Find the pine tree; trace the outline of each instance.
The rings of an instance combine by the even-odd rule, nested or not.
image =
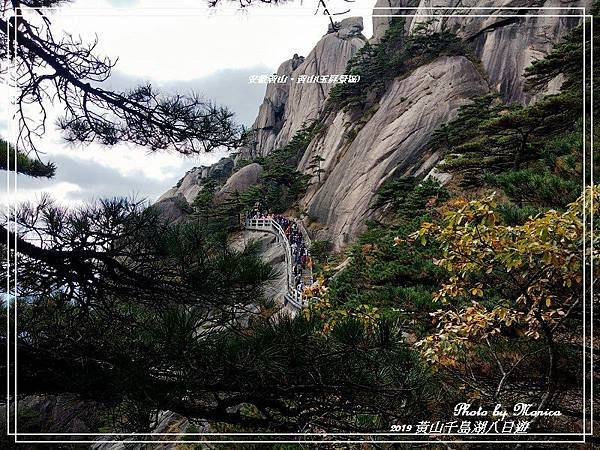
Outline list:
[[[317,176],[317,181],[320,185],[321,179],[321,174],[325,172],[325,170],[321,168],[321,163],[326,159],[317,154],[316,153],[311,159],[309,162],[309,166],[307,168],[312,172],[312,176]]]
[[[15,158],[16,160],[16,172],[18,173],[37,178],[41,177],[46,178],[52,178],[57,170],[53,163],[42,163],[39,159],[31,157],[25,153],[20,151],[15,151],[15,148],[4,140],[0,138],[0,170],[6,170],[15,171]]]
[[[207,225],[211,213],[214,214],[213,206],[214,195],[217,187],[215,181],[211,179],[207,179],[202,185],[200,190],[191,205],[196,215],[202,218]]]

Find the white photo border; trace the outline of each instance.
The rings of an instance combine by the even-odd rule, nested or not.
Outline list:
[[[13,304],[14,316],[14,361],[13,395],[11,401],[10,388],[11,356],[10,291],[10,226],[7,226],[7,292],[6,296],[7,318],[7,396],[6,401],[7,435],[15,437],[15,443],[53,443],[76,444],[105,443],[155,443],[159,444],[176,443],[180,444],[211,443],[270,443],[274,444],[297,443],[327,443],[336,444],[365,443],[521,443],[585,443],[585,438],[593,434],[593,264],[590,265],[589,325],[591,335],[586,340],[586,282],[585,263],[583,267],[583,378],[582,390],[583,396],[582,433],[529,433],[521,434],[491,433],[476,435],[453,433],[428,434],[391,432],[387,433],[18,433],[17,428],[17,384],[17,279],[15,271]],[[377,7],[367,9],[373,12],[372,17],[384,18],[403,17],[455,18],[462,17],[512,17],[525,18],[540,17],[579,18],[584,22],[583,33],[583,187],[585,193],[586,181],[586,135],[588,128],[586,121],[586,61],[586,21],[590,26],[590,106],[589,143],[590,186],[594,184],[593,177],[593,17],[584,7],[460,7],[427,6],[423,7]],[[154,437],[159,436],[260,436],[290,436],[299,437],[306,436],[325,438],[319,440],[216,440],[134,440],[142,436]],[[418,11],[503,11],[580,11],[576,14],[418,14]],[[18,440],[22,436],[83,436],[116,437],[131,436],[133,439],[67,440]],[[7,93],[8,131],[7,140],[7,168],[10,168],[10,153],[8,149],[13,130],[11,112],[11,92],[10,74],[14,75],[14,66],[9,66],[6,83]],[[166,11],[176,12],[171,17],[184,14],[189,17],[189,8],[164,7],[158,8],[139,7],[145,13],[164,15]],[[116,11],[112,8],[94,8],[94,14],[63,13],[67,16],[123,16],[123,10]],[[416,436],[422,438],[417,440],[350,440],[360,436]],[[10,199],[11,191],[10,176],[12,171],[14,177],[13,188],[17,192],[17,152],[15,152],[15,171],[7,170],[6,190]],[[417,10],[416,14],[375,14],[376,10]],[[558,440],[519,440],[515,438],[528,436],[557,436]],[[590,227],[589,252],[592,259],[594,240],[592,215]],[[584,213],[583,252],[584,260],[586,255],[586,241],[585,194],[584,197]],[[589,386],[586,378],[587,346],[589,342]],[[10,225],[11,214],[17,211],[7,202],[7,217]],[[589,389],[589,432],[586,417],[587,399],[586,393]],[[446,436],[461,436],[464,440],[451,440],[437,439]],[[503,436],[504,440],[478,439],[483,436]],[[348,436],[348,440],[329,440],[325,437]],[[15,405],[13,413],[14,419],[12,432],[10,409],[11,403]],[[51,10],[60,8],[21,8],[25,10]],[[13,249],[17,249],[17,238],[15,232]],[[298,10],[288,7],[288,11],[298,14]],[[355,8],[351,11],[363,11],[367,8]],[[128,16],[133,17],[146,15],[134,13]],[[8,45],[10,38],[7,28],[6,38]],[[14,251],[14,267],[18,260]],[[9,18],[7,26],[14,17],[18,14]],[[580,439],[567,439],[570,437],[580,437]],[[200,16],[207,16],[204,11]]]

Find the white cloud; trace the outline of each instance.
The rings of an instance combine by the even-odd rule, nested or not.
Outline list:
[[[96,33],[99,37],[99,50],[109,56],[119,55],[118,69],[125,73],[138,76],[144,76],[157,80],[188,80],[208,75],[220,69],[249,67],[263,65],[274,68],[295,53],[306,55],[327,29],[328,18],[321,14],[314,14],[317,2],[313,0],[291,1],[276,6],[255,4],[240,11],[238,2],[224,1],[219,8],[208,8],[206,0],[179,0],[166,6],[163,0],[148,0],[136,2],[119,2],[120,8],[108,8],[113,2],[106,0],[77,0],[53,17],[54,24],[71,32],[92,39]],[[370,16],[374,1],[368,0],[351,4],[339,0],[328,2],[331,11],[346,11],[350,5],[353,14],[365,16],[365,34],[370,35],[372,30]]]
[[[41,199],[42,195],[47,194],[51,196],[57,203],[65,205],[75,205],[83,203],[82,199],[76,200],[71,195],[82,190],[80,186],[72,183],[64,182],[52,182],[40,188],[19,188],[15,191],[11,191],[8,195],[5,191],[0,192],[0,205],[12,204],[16,203],[29,202],[35,203]]]
[[[107,1],[111,6],[120,7],[127,7],[136,6],[140,4],[139,0],[107,0]]]
[[[165,6],[164,0],[76,0],[51,14],[53,26],[90,40],[98,36],[98,52],[119,59],[112,83],[122,90],[142,79],[170,90],[193,88],[236,112],[240,123],[251,125],[264,93],[264,86],[247,85],[248,72],[270,73],[295,53],[306,55],[326,31],[329,18],[314,14],[317,1],[290,2],[277,6],[259,5],[240,11],[237,2],[224,1],[223,7],[208,11],[205,0],[172,0]],[[94,144],[83,147],[65,145],[50,118],[48,130],[40,146],[46,153],[41,159],[57,161],[58,171],[54,180],[32,180],[19,176],[20,190],[10,196],[12,200],[33,199],[43,191],[50,193],[62,202],[74,203],[106,196],[135,194],[152,200],[173,185],[190,167],[214,163],[225,154],[217,152],[189,158],[173,153],[160,152],[150,153],[142,148],[124,145],[107,148]],[[375,0],[364,0],[350,4],[340,0],[329,0],[328,4],[333,12],[353,9],[351,15],[365,15],[365,35],[371,35],[370,14]],[[49,115],[55,117],[61,112],[56,105]],[[0,133],[5,133],[5,123],[0,120]],[[8,200],[7,194],[1,194],[0,202]]]

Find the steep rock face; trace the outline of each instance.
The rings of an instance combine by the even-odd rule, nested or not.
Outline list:
[[[314,184],[302,201],[311,218],[326,226],[317,237],[331,239],[337,248],[343,247],[363,228],[373,196],[382,183],[393,173],[411,175],[419,169],[423,162],[425,147],[433,131],[453,117],[459,107],[469,102],[469,98],[488,92],[488,85],[470,61],[463,57],[442,57],[417,69],[406,78],[395,81],[380,101],[378,109],[360,130],[353,132],[357,135],[351,140],[344,137],[356,122],[344,112],[339,112],[328,124],[327,131],[312,142],[300,164],[300,169],[307,171],[310,160],[317,154],[324,158],[321,184]]]
[[[267,85],[264,102],[260,105],[258,115],[253,125],[254,135],[253,149],[248,149],[253,157],[255,149],[272,149],[274,145],[274,141],[282,126],[284,119],[285,105],[287,104],[290,88],[292,82],[290,77],[294,70],[304,61],[304,57],[295,54],[292,59],[286,61],[280,65],[276,73],[280,77],[288,77],[286,83],[271,83]]]
[[[442,155],[428,153],[426,145],[435,129],[452,118],[458,107],[468,102],[470,98],[494,90],[500,92],[506,101],[527,103],[535,99],[524,92],[523,70],[535,59],[543,57],[560,38],[580,20],[576,17],[553,17],[570,11],[531,10],[527,12],[541,17],[476,16],[480,12],[470,7],[493,7],[485,13],[501,14],[500,7],[523,7],[535,3],[523,0],[486,0],[465,4],[464,0],[378,0],[374,9],[372,43],[378,43],[392,20],[387,17],[376,17],[386,14],[415,14],[423,16],[437,11],[451,15],[432,20],[427,17],[405,17],[405,30],[410,33],[423,21],[432,29],[452,31],[471,44],[481,62],[482,75],[469,60],[461,57],[441,58],[417,69],[403,79],[392,82],[382,99],[360,117],[347,112],[328,113],[328,117],[321,117],[331,85],[319,83],[303,84],[295,82],[300,75],[327,75],[344,73],[348,61],[365,43],[361,19],[353,18],[342,21],[339,27],[330,29],[306,58],[296,56],[279,67],[277,74],[290,77],[287,83],[269,85],[254,126],[254,143],[240,153],[242,157],[254,157],[268,154],[274,149],[286,144],[305,122],[318,117],[325,122],[326,128],[313,139],[299,165],[298,169],[310,175],[314,170],[309,167],[315,156],[323,157],[321,180],[315,179],[300,204],[324,228],[315,236],[320,239],[331,239],[339,248],[350,242],[362,230],[370,212],[369,207],[377,189],[390,175],[433,176],[445,182],[449,175],[437,173],[435,167]],[[589,6],[589,0],[543,0],[535,6],[558,7]],[[551,83],[550,92],[558,90],[561,82],[558,78]],[[458,6],[468,9],[455,10],[440,9]],[[474,17],[457,17],[467,14]]]
[[[446,182],[449,174],[437,173],[435,167],[441,155],[427,153],[426,145],[433,131],[453,117],[460,105],[467,103],[469,98],[487,92],[490,88],[500,93],[506,101],[527,103],[533,100],[524,90],[524,69],[535,59],[542,58],[563,35],[578,22],[578,18],[551,17],[560,14],[574,14],[568,10],[554,11],[528,11],[542,17],[449,17],[437,19],[427,26],[437,31],[446,30],[453,32],[472,44],[485,72],[485,76],[481,77],[470,62],[463,58],[442,58],[418,69],[405,79],[395,81],[378,104],[361,118],[352,117],[342,112],[326,119],[327,131],[314,139],[300,164],[300,169],[310,174],[310,160],[317,155],[323,158],[320,168],[324,171],[319,184],[316,179],[301,203],[310,217],[326,227],[318,232],[316,237],[332,240],[337,248],[343,247],[361,231],[370,213],[369,206],[377,189],[391,175],[432,176]],[[388,7],[391,14],[427,14],[432,12],[426,7],[470,6],[459,0],[449,2],[438,0],[378,0],[376,7]],[[390,18],[373,17],[374,35],[371,42],[378,42],[389,26]],[[583,6],[586,2],[547,0],[542,6]],[[528,6],[509,0],[499,2],[487,0],[475,6]],[[406,18],[405,30],[414,31],[418,23],[429,21],[427,17]],[[560,85],[560,80],[555,80],[548,92],[555,92]],[[456,10],[455,14],[479,14],[474,10]],[[421,9],[409,10],[409,6],[417,6]],[[500,14],[495,10],[490,10],[491,14]],[[384,10],[374,10],[376,15]]]
[[[528,103],[533,98],[524,91],[523,70],[536,59],[542,58],[560,39],[566,31],[578,23],[579,17],[555,17],[559,15],[569,15],[580,14],[575,10],[533,10],[521,11],[524,17],[513,17],[519,13],[515,10],[503,12],[500,8],[515,7],[554,7],[561,8],[590,6],[590,0],[547,0],[539,3],[510,0],[486,0],[467,5],[461,0],[420,0],[418,9],[413,12],[419,15],[426,15],[434,12],[452,15],[482,15],[481,11],[465,9],[457,10],[446,9],[442,10],[430,9],[437,7],[468,7],[472,6],[498,8],[485,10],[484,14],[491,17],[447,17],[432,19],[428,17],[414,17],[409,25],[412,32],[419,23],[430,22],[429,27],[437,31],[444,30],[453,32],[467,41],[472,42],[476,53],[488,75],[491,86],[501,94],[505,101]],[[527,18],[526,14],[541,16]],[[400,0],[389,0],[396,3]]]
[[[392,20],[392,16],[407,15],[414,14],[415,10],[408,7],[418,7],[421,0],[377,0],[373,12],[373,35],[369,42],[375,44],[379,42],[384,35]],[[405,17],[405,29],[408,33],[412,21],[412,17]]]
[[[241,156],[244,158],[265,155],[275,149],[288,143],[304,123],[317,117],[330,90],[333,85],[320,83],[298,83],[298,78],[302,75],[327,75],[344,74],[348,60],[365,44],[366,39],[361,33],[363,26],[361,17],[353,17],[342,20],[337,30],[330,30],[317,44],[306,58],[296,57],[283,63],[278,70],[278,75],[288,75],[288,81],[284,84],[272,84],[267,87],[266,95],[253,128],[255,134],[253,142],[249,147],[242,149]]]
[[[327,75],[344,74],[348,60],[363,46],[366,40],[361,33],[363,27],[361,18],[350,18],[343,20],[340,24],[340,29],[336,32],[329,33],[320,40],[302,64],[292,73],[292,77],[297,78],[301,75]],[[322,83],[311,83],[307,84],[293,83],[290,88],[288,103],[285,109],[283,126],[275,141],[274,148],[282,146],[289,142],[293,136],[302,126],[305,122],[316,118],[320,112],[329,92],[333,85]]]

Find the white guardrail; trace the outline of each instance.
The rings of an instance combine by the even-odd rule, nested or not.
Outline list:
[[[293,277],[293,264],[291,247],[284,231],[278,223],[272,219],[247,218],[245,222],[245,228],[248,230],[259,231],[271,233],[276,235],[278,240],[284,244],[285,250],[285,257],[287,272],[287,292],[285,296],[287,302],[297,309],[301,309],[308,306],[308,299],[304,296],[302,291],[296,288]]]

